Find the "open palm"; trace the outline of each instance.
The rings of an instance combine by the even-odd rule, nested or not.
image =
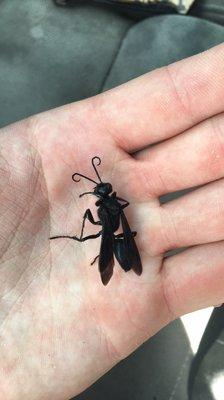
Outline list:
[[[224,210],[222,204],[224,185],[223,137],[220,133],[223,120],[222,112],[224,107],[220,58],[224,59],[224,46],[219,46],[206,53],[146,75],[96,97],[41,114],[5,128],[0,135],[0,218],[1,222],[0,245],[0,354],[2,373],[0,377],[0,398],[15,399],[20,398],[47,399],[67,399],[83,390],[101,375],[174,318],[192,310],[221,302],[224,298],[224,268],[223,264]],[[116,263],[113,276],[106,287],[102,285],[97,265],[89,266],[92,259],[99,253],[100,239],[83,243],[64,238],[50,241],[48,237],[58,235],[80,235],[83,213],[89,207],[96,216],[95,198],[88,196],[79,199],[79,193],[93,190],[93,184],[85,179],[75,184],[71,177],[75,171],[96,179],[90,162],[93,156],[101,156],[100,173],[103,181],[111,183],[118,196],[127,199],[130,203],[126,213],[132,230],[137,230],[136,242],[141,253],[143,272],[139,278],[133,271],[126,273]],[[163,194],[197,185],[204,186],[176,200],[161,206],[157,197]],[[163,260],[165,250],[183,246],[190,247],[184,253]],[[86,222],[85,235],[95,233],[100,229]]]

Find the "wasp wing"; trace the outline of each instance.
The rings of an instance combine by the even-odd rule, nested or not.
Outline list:
[[[103,209],[101,209],[100,216],[102,224],[102,235],[100,251],[99,260],[99,269],[101,277],[102,283],[106,286],[113,274],[114,260],[113,250],[114,244],[114,236],[111,227],[110,219],[107,210]]]
[[[122,209],[120,214],[122,226],[123,233],[123,237],[115,240],[115,253],[116,257],[122,268],[126,271],[133,269],[136,274],[141,275],[142,271],[142,265],[140,255],[131,230],[123,210]]]

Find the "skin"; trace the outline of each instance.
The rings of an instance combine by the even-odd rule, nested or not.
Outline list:
[[[0,381],[0,399],[64,400],[76,395],[86,388],[119,361],[175,318],[194,310],[224,302],[224,139],[224,46],[221,45],[201,54],[145,75],[97,96],[37,115],[2,129],[0,133]],[[99,252],[100,239],[83,243],[67,239],[48,240],[51,235],[79,235],[84,211],[89,206],[95,213],[95,199],[90,196],[78,197],[81,192],[94,189],[90,181],[81,180],[78,184],[72,181],[71,176],[76,171],[95,178],[90,159],[98,154],[103,159],[99,170],[103,181],[111,182],[118,195],[130,201],[130,205],[125,211],[132,229],[138,232],[136,239],[143,263],[143,273],[140,278],[133,272],[125,273],[116,263],[113,276],[107,287],[102,286],[96,264],[90,267],[90,262]],[[198,185],[201,187],[161,206],[158,197],[162,194]],[[171,248],[188,247],[183,253],[164,259],[162,254]],[[98,228],[86,222],[85,234],[96,233]]]

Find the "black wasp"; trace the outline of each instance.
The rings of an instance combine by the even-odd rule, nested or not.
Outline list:
[[[138,249],[135,243],[134,237],[138,233],[131,231],[123,210],[129,205],[129,202],[121,198],[117,197],[116,192],[113,192],[112,184],[102,182],[96,167],[101,164],[101,159],[96,156],[92,158],[92,165],[99,180],[99,183],[90,178],[78,173],[74,173],[71,178],[76,182],[80,182],[80,179],[75,179],[77,176],[82,177],[96,184],[94,188],[93,192],[88,192],[82,193],[79,197],[89,194],[95,195],[98,199],[95,204],[98,208],[97,213],[98,213],[99,221],[95,221],[90,209],[87,209],[83,217],[83,222],[80,237],[72,236],[56,236],[50,237],[50,239],[63,238],[69,238],[81,242],[102,236],[100,251],[100,253],[91,264],[92,266],[99,257],[99,269],[103,285],[107,285],[113,274],[114,260],[114,255],[124,271],[128,271],[133,269],[136,274],[140,275],[142,272],[142,265]],[[86,219],[88,219],[92,224],[101,226],[102,228],[98,233],[84,237],[83,236],[84,228]],[[123,233],[115,234],[115,233],[119,228],[121,222]]]

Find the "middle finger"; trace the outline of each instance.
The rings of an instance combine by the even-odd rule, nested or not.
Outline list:
[[[148,149],[143,150],[136,154],[137,161],[140,162],[140,169],[147,182],[147,191],[153,196],[160,196],[166,193],[204,184],[224,177],[224,113],[207,120],[190,129],[184,133]]]

